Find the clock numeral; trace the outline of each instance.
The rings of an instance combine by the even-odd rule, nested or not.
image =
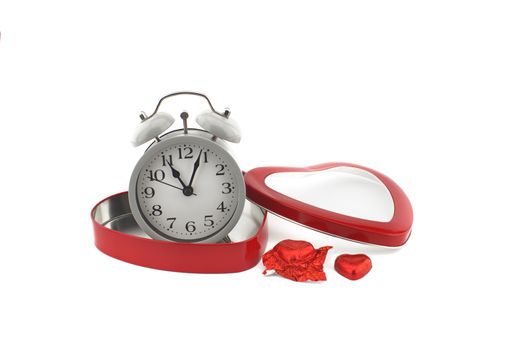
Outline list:
[[[162,215],[162,213],[161,206],[159,205],[153,205],[152,210],[153,208],[152,215],[154,216],[158,216]]]
[[[148,172],[149,172],[148,178],[152,181],[156,180],[163,181],[165,178],[165,174],[163,170],[159,169],[158,169],[153,172],[153,170],[149,170]]]
[[[174,224],[176,220],[176,218],[174,217],[170,218],[166,218],[167,221],[171,221],[170,224],[169,228],[172,229]]]
[[[205,215],[204,220],[204,226],[209,227],[213,226],[214,225],[214,221],[212,219],[213,215]]]
[[[172,155],[167,155],[169,156],[163,155],[162,156],[162,165],[164,166],[171,165],[172,167],[173,163]]]
[[[195,222],[193,221],[188,221],[185,226],[187,232],[191,233],[195,231],[196,229]]]
[[[193,149],[190,147],[186,146],[182,148],[178,148],[179,158],[180,159],[188,159],[193,158],[192,152],[193,154]]]
[[[204,151],[203,153],[204,159],[204,163],[208,163],[208,151]]]
[[[153,198],[155,194],[155,192],[154,188],[150,187],[147,187],[145,188],[143,193],[144,193],[146,198]]]
[[[225,175],[224,168],[225,170],[225,165],[221,164],[216,164],[216,167],[220,169],[216,172],[217,177],[218,176],[221,175]]]
[[[222,191],[223,194],[228,194],[232,192],[232,190],[231,183],[229,183],[225,182],[227,183],[222,183],[223,188]]]
[[[224,202],[219,203],[221,204],[215,209],[222,211],[220,212],[224,212],[226,208],[225,209]]]

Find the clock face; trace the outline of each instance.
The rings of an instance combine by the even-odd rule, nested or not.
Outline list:
[[[154,238],[178,241],[196,242],[200,241],[217,242],[224,238],[238,220],[243,208],[245,197],[245,189],[242,174],[238,166],[229,153],[213,141],[193,136],[178,136],[159,143],[147,151],[135,169],[131,180],[130,195],[134,195],[134,202],[131,207],[139,212],[137,221],[144,230]]]

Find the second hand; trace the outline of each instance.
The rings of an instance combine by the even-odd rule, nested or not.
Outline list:
[[[153,179],[153,180],[163,184],[177,189],[183,191],[183,188],[178,187],[169,183],[165,182],[161,180],[155,179]],[[193,193],[191,194],[196,196],[198,194]]]

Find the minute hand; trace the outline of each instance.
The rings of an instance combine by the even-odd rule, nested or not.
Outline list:
[[[198,156],[196,161],[195,161],[192,174],[189,183],[188,187],[191,187],[197,170],[199,167],[200,163],[200,159],[202,152],[202,150],[200,150],[200,152]]]

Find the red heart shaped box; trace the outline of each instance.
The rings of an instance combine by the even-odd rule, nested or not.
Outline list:
[[[306,167],[266,167],[256,168],[248,172],[245,177],[247,195],[250,199],[269,211],[280,216],[319,231],[345,239],[391,247],[397,247],[402,245],[409,239],[413,220],[413,211],[409,200],[403,191],[393,180],[377,171],[360,165],[336,162],[337,163],[328,163]],[[351,167],[364,170],[374,175],[384,184],[391,195],[394,206],[393,218],[388,222],[381,222],[363,219],[337,213],[307,204],[278,192],[266,185],[265,180],[270,174],[292,172],[313,172],[331,169],[338,167]]]
[[[386,176],[369,168],[349,163],[328,163],[303,168],[281,167],[266,167],[254,169],[245,174],[245,180],[248,199],[271,212],[316,230],[345,239],[393,247],[403,245],[410,236],[413,214],[410,202],[399,186]],[[134,264],[152,268],[180,272],[203,273],[226,273],[242,271],[253,267],[260,261],[268,240],[268,232],[265,210],[256,234],[246,240],[232,243],[202,244],[163,241],[140,237],[108,227],[106,222],[100,214],[104,212],[110,217],[119,217],[129,215],[127,193],[125,192],[107,198],[98,203],[90,213],[94,229],[95,243],[98,249],[110,256]],[[343,166],[362,169],[376,176],[390,192],[394,205],[394,214],[390,222],[380,222],[356,218],[336,213],[310,205],[284,195],[268,187],[265,183],[266,176],[281,172],[315,172]]]

